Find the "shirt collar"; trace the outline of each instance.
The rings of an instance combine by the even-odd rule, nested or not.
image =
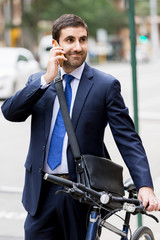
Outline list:
[[[85,61],[82,65],[71,72],[70,75],[74,76],[76,79],[80,80],[84,69],[85,63]],[[63,77],[65,73],[66,75],[66,73],[63,69],[62,67],[61,69],[61,74]]]

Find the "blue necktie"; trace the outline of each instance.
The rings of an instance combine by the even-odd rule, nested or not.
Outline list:
[[[48,164],[52,170],[53,170],[58,167],[61,163],[62,154],[63,142],[66,131],[62,115],[61,110],[59,109],[55,123],[55,124],[52,135],[50,145],[48,156],[48,161],[47,159]],[[65,96],[69,112],[70,112],[71,101],[72,97],[72,91],[71,86],[70,84],[74,77],[72,75],[66,74],[65,73],[64,78],[66,82],[65,92]]]

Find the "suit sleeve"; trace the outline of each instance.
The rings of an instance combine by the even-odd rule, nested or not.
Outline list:
[[[39,86],[41,86],[41,73],[33,75],[30,76],[26,85],[23,89],[17,92],[16,94],[5,101],[2,106],[2,112],[5,118],[10,121],[16,122],[20,122],[24,121],[31,115],[33,106],[37,103],[38,100],[42,97],[44,93],[47,89],[43,89]]]
[[[114,138],[118,148],[129,170],[138,191],[143,186],[153,187],[152,179],[151,177],[150,170],[147,157],[141,140],[138,134],[136,133],[133,122],[129,115],[128,110],[124,103],[121,93],[120,84],[118,80],[114,80],[110,86],[107,95],[107,111],[108,121]]]

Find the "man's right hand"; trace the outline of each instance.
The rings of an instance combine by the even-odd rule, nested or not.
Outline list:
[[[54,47],[50,50],[49,59],[48,61],[46,73],[44,75],[44,80],[45,80],[47,84],[49,84],[53,81],[56,76],[58,72],[58,67],[59,63],[58,60],[61,59],[64,61],[66,61],[67,60],[63,54],[65,54],[65,53],[61,47],[57,46],[52,46]],[[60,55],[61,54],[63,55]]]
[[[152,188],[148,187],[143,187],[139,189],[138,195],[138,199],[143,202],[143,206],[145,207],[147,211],[151,212],[152,211],[159,211],[160,209],[160,202],[156,197]],[[147,206],[148,204],[148,208]]]

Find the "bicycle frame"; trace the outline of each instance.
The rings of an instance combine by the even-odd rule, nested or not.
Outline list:
[[[86,240],[95,240],[97,236],[97,229],[98,231],[99,222],[101,218],[101,214],[100,207],[95,206],[94,205],[90,214],[89,221],[88,229],[86,237]],[[101,226],[104,227],[109,230],[113,232],[121,237],[121,240],[128,240],[128,236],[127,238],[129,227],[130,227],[129,223],[130,221],[131,213],[127,212],[126,211],[124,223],[123,225],[123,229],[122,230],[107,222],[108,221],[103,221],[101,222]],[[132,198],[133,196],[133,195],[132,191],[129,191],[129,198]]]
[[[88,232],[87,230],[86,240],[95,240],[97,236],[97,232],[100,218],[100,208],[96,207],[98,206],[93,206],[93,208],[90,214],[89,219]]]
[[[101,219],[100,208],[96,207],[98,206],[93,206],[93,208],[90,214],[88,228],[86,238],[86,240],[96,240],[98,236],[97,235],[99,223],[100,219]],[[119,229],[113,225],[105,221],[100,223],[100,225],[113,232],[121,237],[121,240],[128,240],[127,236],[129,227],[130,213],[126,213],[124,224],[123,226],[123,230]]]

